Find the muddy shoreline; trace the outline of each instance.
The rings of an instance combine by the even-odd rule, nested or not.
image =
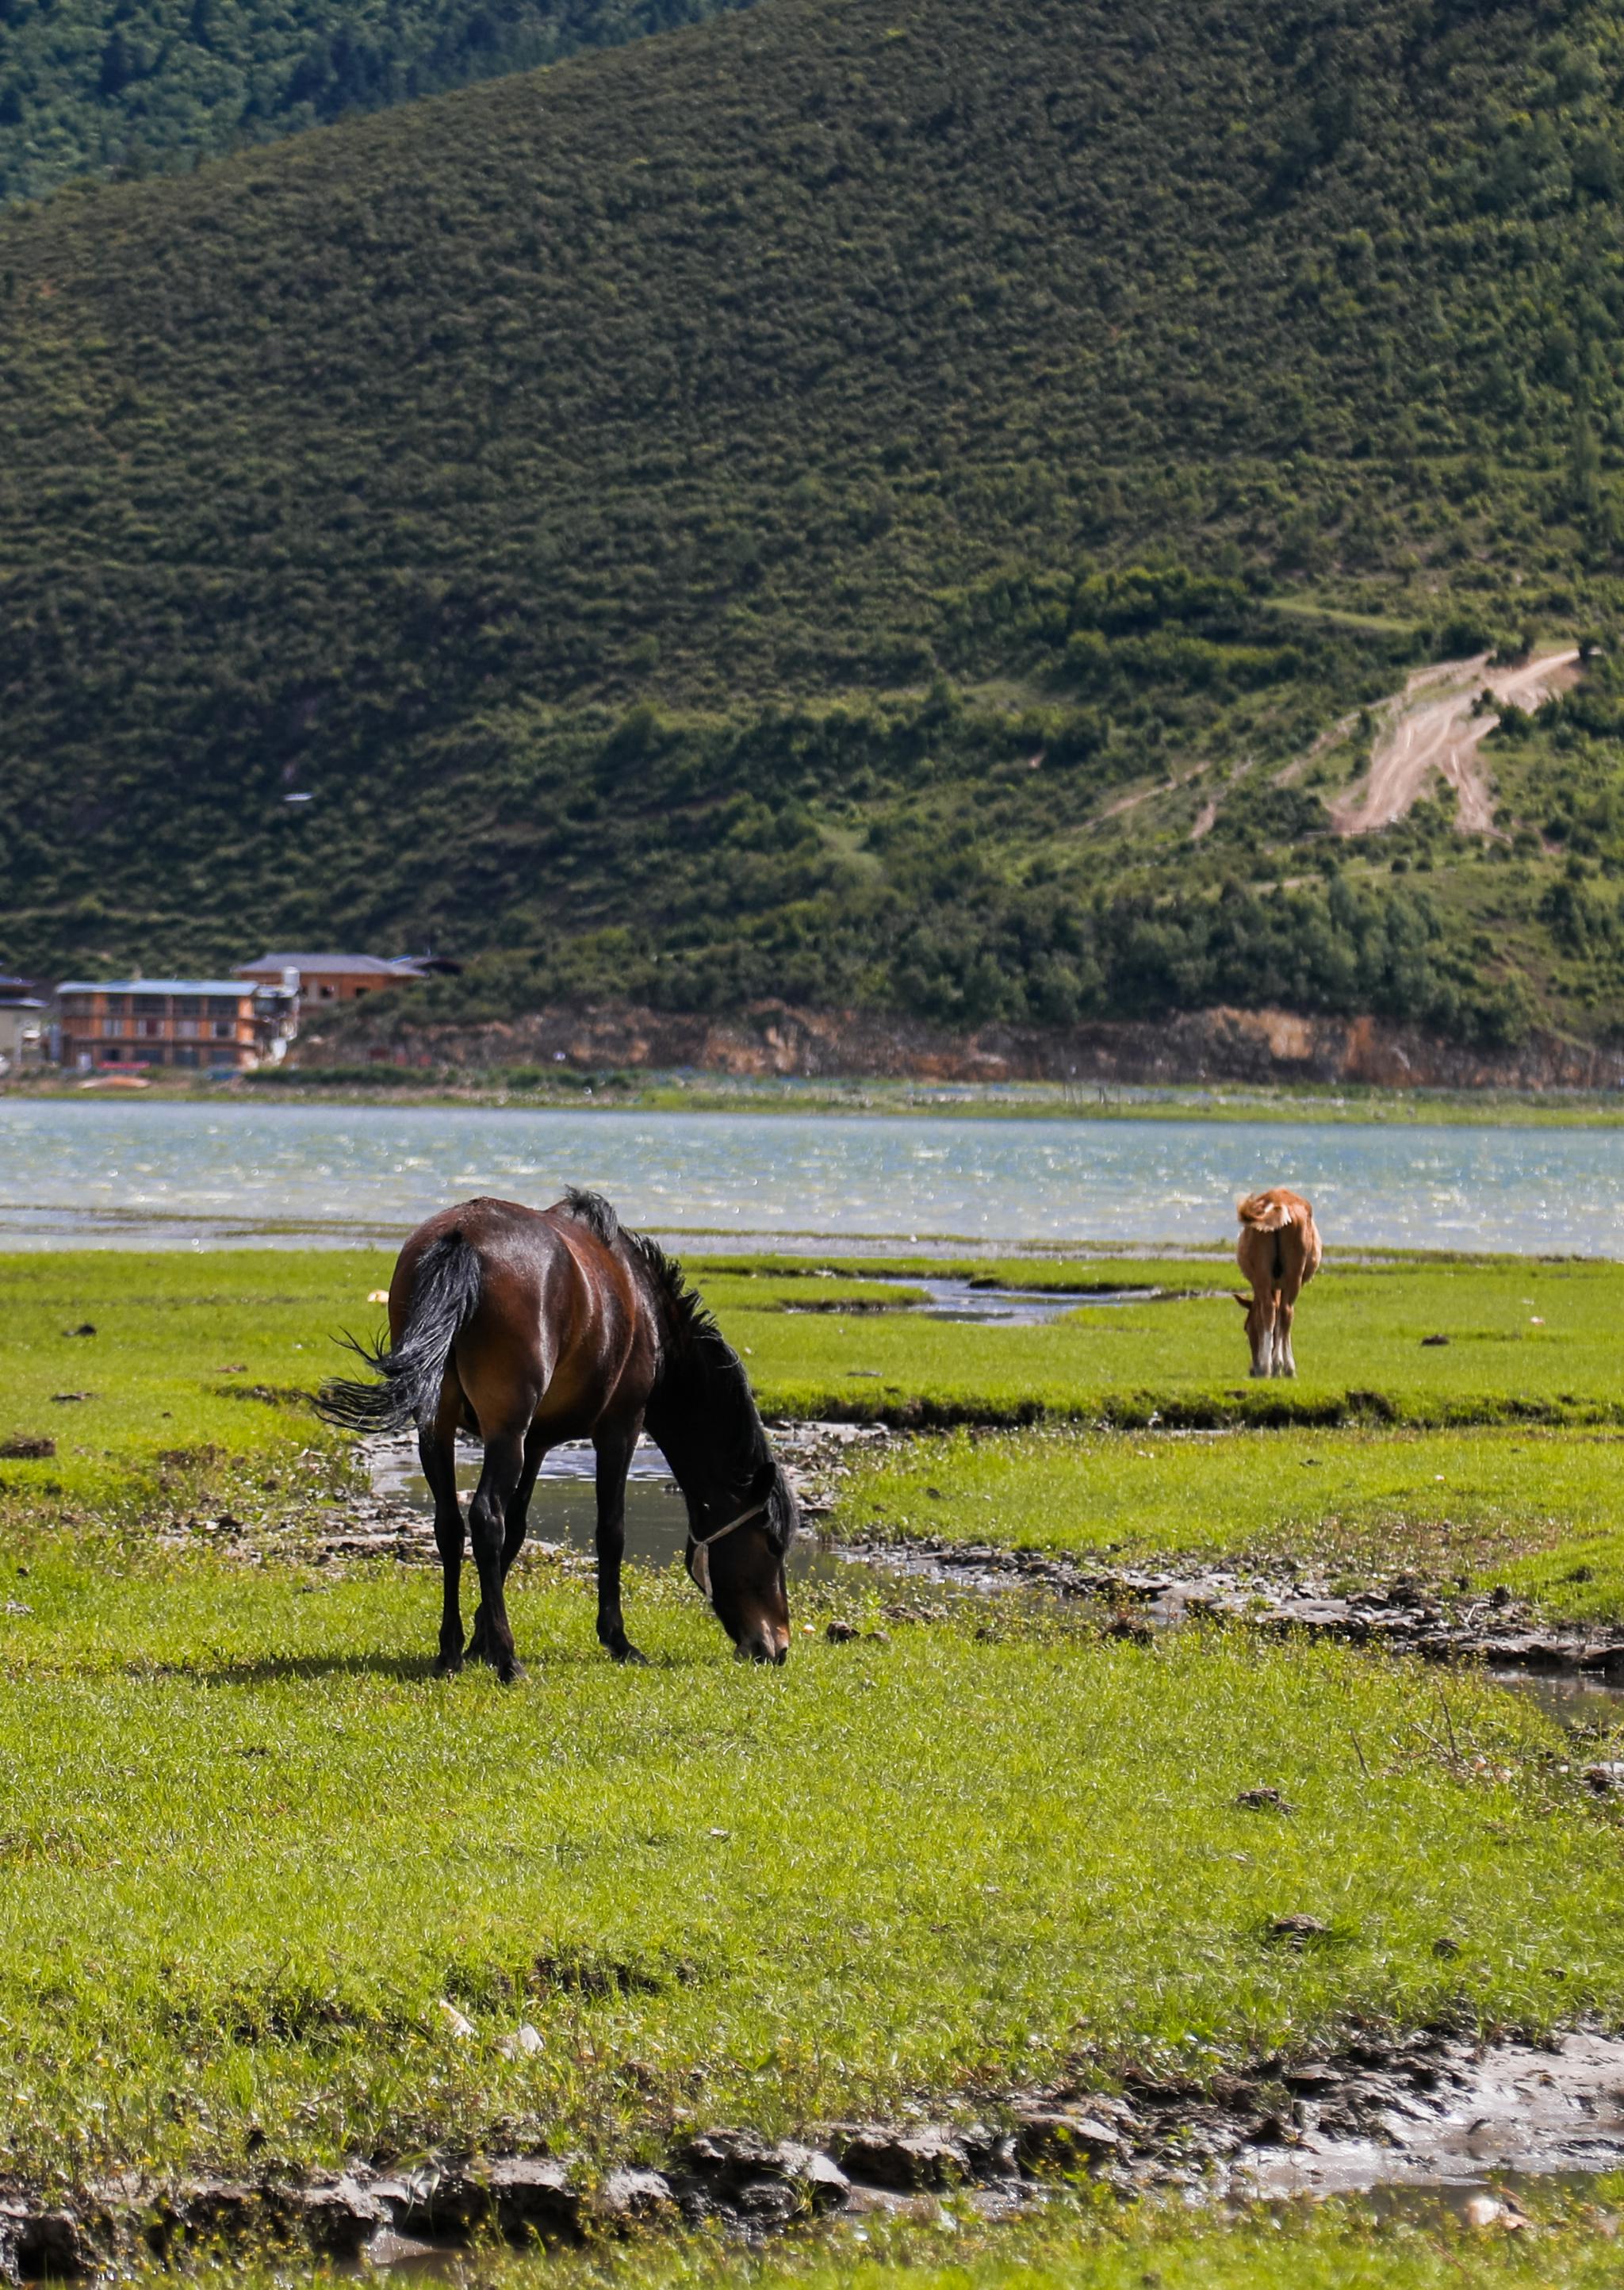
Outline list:
[[[1477,2188],[1501,2175],[1624,2167],[1624,2038],[1578,2030],[1549,2046],[1482,2046],[1443,2030],[1400,2033],[1367,2032],[1324,2056],[1268,2056],[1205,2083],[1156,2080],[1128,2070],[1111,2090],[1073,2080],[997,2096],[966,2094],[977,2115],[920,2113],[905,2120],[824,2125],[804,2140],[769,2140],[746,2128],[718,2127],[691,2136],[657,2167],[628,2165],[603,2171],[571,2157],[444,2150],[402,2163],[356,2155],[343,2171],[297,2178],[271,2166],[255,2179],[144,2180],[133,2173],[50,2201],[13,2185],[0,2191],[0,2268],[13,2279],[106,2275],[143,2252],[165,2258],[220,2246],[260,2245],[385,2266],[493,2241],[572,2245],[637,2229],[713,2226],[752,2241],[820,2218],[903,2212],[955,2195],[990,2219],[1014,2214],[1063,2177],[1088,2176],[1126,2198],[1174,2187],[1214,2199],[1359,2191],[1381,2183]]]
[[[1096,1608],[1116,1634],[1138,1634],[1198,1621],[1220,1621],[1272,1634],[1302,1633],[1428,1660],[1624,1686],[1624,1629],[1549,1622],[1504,1590],[1470,1601],[1408,1574],[1378,1576],[1356,1592],[1340,1591],[1313,1565],[1192,1559],[1138,1565],[916,1534],[866,1539],[836,1537],[827,1529],[843,1477],[855,1460],[905,1436],[881,1425],[818,1421],[775,1424],[772,1430],[820,1555],[906,1581],[928,1581],[972,1595],[1027,1590]],[[284,1523],[188,1518],[159,1539],[173,1547],[207,1541],[252,1560],[273,1556],[321,1566],[385,1558],[410,1565],[438,1565],[428,1513],[402,1494],[371,1491],[315,1507]],[[592,1570],[590,1551],[533,1536],[529,1555],[573,1573]]]
[[[1307,1570],[1261,1570],[1220,1565],[1158,1568],[1105,1566],[1046,1554],[929,1537],[835,1544],[838,1556],[851,1562],[988,1594],[1026,1587],[1105,1606],[1123,1623],[1143,1632],[1197,1620],[1220,1621],[1274,1634],[1301,1633],[1444,1662],[1474,1663],[1487,1669],[1588,1677],[1624,1685],[1624,1632],[1546,1624],[1511,1597],[1483,1597],[1452,1609],[1428,1587],[1402,1576],[1355,1593],[1337,1593]]]

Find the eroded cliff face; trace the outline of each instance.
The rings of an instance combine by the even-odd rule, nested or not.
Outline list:
[[[1102,1022],[1056,1029],[991,1024],[966,1035],[864,1013],[815,1011],[767,1000],[726,1018],[673,1014],[623,1003],[544,1007],[513,1021],[467,1026],[414,1025],[408,1007],[372,1005],[364,1021],[310,1033],[297,1045],[296,1059],[312,1064],[370,1057],[472,1069],[565,1063],[573,1067],[692,1069],[734,1076],[1153,1083],[1228,1081],[1352,1083],[1391,1086],[1603,1089],[1624,1085],[1624,1053],[1536,1030],[1515,1050],[1475,1050],[1372,1018],[1310,1018],[1283,1011],[1218,1008],[1150,1022]]]

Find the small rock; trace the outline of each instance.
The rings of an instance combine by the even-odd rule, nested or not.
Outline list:
[[[86,1390],[60,1392],[52,1395],[52,1404],[64,1405],[78,1403],[91,1400],[95,1396],[91,1392]]]
[[[413,2232],[437,2235],[466,2235],[488,2220],[494,2199],[484,2171],[430,2161],[393,2180],[374,2182],[369,2191],[394,2210],[396,2225],[404,2225]]]
[[[1468,2225],[1479,2230],[1494,2227],[1509,2231],[1520,2230],[1528,2225],[1527,2216],[1511,2202],[1484,2193],[1474,2193],[1462,2206],[1461,2217]]]
[[[1432,1944],[1432,1952],[1437,1958],[1445,1959],[1458,1958],[1461,1952],[1460,1943],[1450,1935],[1440,1935]]]
[[[447,2031],[460,2040],[472,2038],[476,2032],[473,2025],[460,2010],[445,1999],[440,1999],[437,2007],[443,2017]]]
[[[1056,2110],[1036,2110],[1021,2115],[1015,2137],[1018,2159],[1028,2167],[1091,2166],[1116,2158],[1123,2145],[1118,2132],[1097,2118]]]
[[[1330,1930],[1329,1926],[1310,1915],[1295,1913],[1275,1918],[1268,1926],[1269,1936],[1287,1942],[1293,1948],[1301,1949],[1311,1940],[1325,1935]]]
[[[1293,1814],[1295,1808],[1278,1790],[1271,1786],[1259,1786],[1245,1790],[1239,1793],[1235,1802],[1237,1808],[1273,1812],[1286,1815]]]
[[[33,1460],[48,1460],[56,1457],[57,1448],[55,1440],[50,1437],[18,1435],[0,1441],[0,1460],[16,1461]]]
[[[0,2261],[9,2279],[36,2280],[44,2278],[82,2278],[97,2270],[97,2256],[82,2225],[71,2212],[62,2209],[36,2211],[21,2203],[0,2203]]]
[[[86,1321],[71,1329],[64,1331],[64,1336],[70,1338],[81,1338],[92,1337],[98,1333],[95,1325]]]
[[[851,1623],[840,1621],[832,1621],[826,1626],[825,1636],[827,1640],[833,1644],[849,1643],[860,1637],[861,1634],[859,1629]]]
[[[1491,1591],[1489,1600],[1490,1605],[1498,1611],[1503,1611],[1512,1604],[1512,1594],[1508,1587],[1503,1584],[1496,1584]]]
[[[490,2166],[488,2185],[500,2229],[515,2239],[531,2232],[573,2238],[580,2231],[581,2196],[572,2185],[568,2168],[564,2162],[550,2158],[507,2158]]]
[[[600,2218],[613,2221],[644,2220],[672,2207],[674,2199],[670,2183],[662,2173],[650,2169],[629,2167],[612,2171],[597,2191],[594,2207]]]
[[[1420,1348],[1436,1348],[1448,1346],[1451,1340],[1447,1335],[1440,1333],[1432,1334],[1420,1340]]]
[[[311,2239],[320,2250],[353,2258],[378,2230],[390,2226],[390,2213],[383,2202],[347,2175],[334,2183],[311,2186],[300,2190],[297,2207]]]
[[[955,2185],[969,2174],[970,2155],[961,2137],[944,2126],[923,2126],[903,2130],[884,2125],[862,2127],[846,2139],[838,2158],[849,2176],[890,2189],[914,2191]]]
[[[1580,1779],[1597,1795],[1624,1793],[1624,1762],[1610,1761],[1589,1765],[1582,1769]]]

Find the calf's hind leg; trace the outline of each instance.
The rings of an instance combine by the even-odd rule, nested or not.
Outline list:
[[[1297,1289],[1283,1287],[1277,1302],[1276,1329],[1275,1374],[1294,1380],[1296,1373],[1292,1339]]]
[[[524,1468],[525,1442],[521,1429],[500,1433],[487,1439],[480,1481],[470,1507],[468,1530],[481,1589],[481,1655],[493,1665],[502,1684],[509,1683],[521,1674],[503,1596],[503,1556],[508,1508],[514,1501]]]

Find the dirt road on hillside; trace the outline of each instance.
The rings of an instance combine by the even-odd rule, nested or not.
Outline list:
[[[1421,670],[1410,678],[1404,693],[1384,706],[1385,729],[1375,748],[1369,773],[1328,806],[1337,832],[1348,837],[1373,832],[1403,818],[1425,790],[1428,776],[1436,769],[1457,793],[1456,827],[1461,833],[1492,833],[1494,799],[1478,759],[1478,746],[1498,720],[1493,713],[1478,709],[1479,697],[1486,689],[1498,701],[1530,710],[1576,680],[1580,656],[1574,648],[1537,657],[1516,667],[1491,668],[1488,654]]]

